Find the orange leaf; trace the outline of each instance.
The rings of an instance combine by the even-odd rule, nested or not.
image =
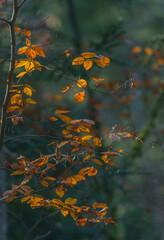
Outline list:
[[[28,99],[27,97],[26,102],[32,104],[36,104],[36,103],[33,99],[29,98]]]
[[[40,182],[43,186],[48,187],[49,186],[48,182],[47,182],[43,180],[40,181]]]
[[[132,53],[136,54],[141,52],[142,50],[143,49],[139,46],[135,46],[134,48],[133,46]]]
[[[60,119],[68,124],[71,124],[69,123],[73,120],[67,116],[63,115],[59,115],[59,117]]]
[[[30,38],[31,36],[31,31],[25,29],[22,31],[22,35],[23,34]]]
[[[57,121],[58,119],[54,117],[49,117],[49,120],[53,121]]]
[[[150,56],[151,54],[152,56],[153,52],[151,48],[147,47],[144,49],[144,50],[146,54]]]
[[[63,93],[67,91],[68,90],[74,86],[72,85],[68,85],[70,86],[66,86],[61,92]]]
[[[70,205],[76,204],[77,200],[77,199],[72,198],[68,198],[65,200],[65,204],[72,204]]]
[[[32,96],[32,91],[29,87],[25,87],[23,90],[24,93],[29,96]]]
[[[84,89],[87,85],[87,84],[86,80],[82,79],[79,79],[77,85],[77,86],[81,88],[84,87]]]
[[[96,159],[92,159],[92,162],[96,163],[98,165],[103,165],[103,164],[100,160]]]
[[[79,226],[85,226],[87,222],[87,218],[82,218],[84,219],[80,219],[76,221],[76,224]]]
[[[84,69],[85,67],[86,71],[90,69],[92,67],[93,63],[93,61],[89,59],[87,60],[85,60],[84,65]]]
[[[95,56],[96,56],[96,54],[91,52],[87,52],[80,54],[85,58],[91,58]]]
[[[56,190],[56,194],[62,198],[63,197],[65,193],[63,189],[61,188],[57,189]]]
[[[72,65],[79,65],[83,64],[84,60],[84,58],[82,57],[78,57],[76,58],[72,61]]]
[[[57,110],[55,111],[55,115],[58,114],[62,114],[65,113],[63,114],[68,113],[71,111],[61,110]]]
[[[83,102],[83,101],[85,97],[85,92],[80,92],[78,93],[74,96],[74,100],[75,99],[77,103],[82,102]]]
[[[27,37],[26,39],[26,44],[27,46],[31,46],[31,42]]]
[[[102,143],[100,139],[99,138],[95,138],[94,137],[93,142],[96,146],[102,146]]]
[[[22,29],[20,28],[15,28],[14,31],[16,32],[18,32]]]
[[[18,171],[20,170],[13,172],[11,175],[11,176],[16,175],[20,175],[24,174],[24,171]]]
[[[92,208],[105,208],[107,205],[103,203],[98,203],[94,202],[92,206],[94,207]]]

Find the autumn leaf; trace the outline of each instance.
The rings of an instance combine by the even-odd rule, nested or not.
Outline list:
[[[85,92],[81,92],[77,93],[74,97],[74,99],[75,99],[77,103],[83,102],[85,97]]]
[[[33,99],[29,98],[28,99],[27,97],[26,102],[32,104],[36,104],[36,103]]]
[[[79,65],[83,64],[84,60],[84,58],[82,57],[78,57],[76,58],[72,61],[72,65]]]
[[[81,137],[82,142],[83,141],[87,141],[91,139],[93,137],[91,135],[88,135]]]
[[[22,95],[20,94],[16,94],[12,96],[10,101],[12,105],[15,104],[22,105],[23,103]]]
[[[28,37],[30,38],[31,36],[31,31],[29,30],[24,29],[22,32],[22,34],[23,34]]]
[[[49,117],[49,120],[53,121],[57,121],[58,119],[54,117]]]
[[[137,54],[141,52],[142,50],[143,49],[139,46],[135,46],[134,48],[133,46],[132,52],[133,54]]]
[[[32,45],[33,50],[35,51],[38,56],[45,57],[45,54],[42,48],[36,45]]]
[[[91,58],[96,56],[96,54],[91,52],[87,52],[80,54],[85,58]]]
[[[93,63],[93,61],[89,59],[88,59],[84,61],[84,67],[86,70],[86,71],[90,69],[92,67]]]
[[[60,114],[65,114],[70,112],[71,111],[61,110],[56,110],[55,113],[55,115]]]
[[[76,222],[77,226],[85,226],[87,222],[87,218],[82,218],[84,219],[78,219]]]
[[[92,206],[94,207],[92,208],[105,208],[107,205],[103,203],[98,203],[94,202]]]
[[[47,182],[43,180],[40,181],[40,182],[43,186],[48,187],[49,186],[48,182]]]
[[[68,90],[74,86],[72,85],[68,85],[70,86],[67,86],[64,88],[63,89],[61,92],[63,93],[67,91]]]
[[[152,49],[148,47],[147,46],[144,50],[147,55],[151,56],[153,53]]]
[[[102,167],[103,164],[100,160],[96,159],[92,159],[92,162],[96,163],[97,165],[101,165]]]
[[[93,142],[95,145],[100,147],[101,145],[102,147],[102,143],[100,139],[99,138],[95,138],[94,137]]]
[[[20,170],[13,172],[11,175],[11,176],[16,175],[20,175],[24,174],[24,171],[18,171]]]
[[[56,194],[62,198],[64,196],[65,192],[62,188],[58,188],[60,189],[56,189]]]
[[[14,30],[16,33],[20,31],[22,29],[20,28],[15,28]]]
[[[77,199],[72,198],[68,198],[65,200],[65,204],[72,204],[70,205],[76,204],[77,200]]]
[[[64,115],[59,115],[59,117],[60,119],[68,124],[71,124],[69,123],[73,120],[69,117]]]
[[[32,91],[29,87],[25,87],[23,90],[23,92],[27,95],[31,97],[32,95]]]
[[[84,89],[87,85],[87,84],[86,80],[83,79],[79,79],[77,83],[77,86],[81,88],[84,87]]]

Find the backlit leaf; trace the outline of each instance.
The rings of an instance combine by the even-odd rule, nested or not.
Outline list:
[[[87,218],[82,218],[84,219],[78,219],[76,222],[77,226],[85,226],[87,222]]]
[[[72,198],[68,198],[65,200],[65,204],[72,204],[70,205],[76,204],[77,200],[78,199]]]
[[[81,88],[84,87],[84,89],[87,85],[87,84],[86,80],[82,79],[79,79],[77,85],[77,86]]]
[[[78,57],[76,58],[72,61],[72,65],[79,65],[83,64],[84,60],[84,58],[82,57]]]
[[[62,198],[63,197],[65,193],[63,189],[61,188],[57,189],[56,190],[57,195],[61,197]]]
[[[75,99],[77,103],[83,102],[85,97],[85,92],[81,92],[77,93],[74,97],[74,99]]]
[[[96,56],[96,54],[91,52],[87,52],[80,54],[85,58],[91,58],[95,56]]]
[[[23,90],[23,92],[27,95],[31,97],[32,95],[32,91],[29,87],[25,87]]]
[[[107,205],[103,203],[98,203],[94,202],[92,206],[94,207],[92,208],[105,208]]]
[[[90,69],[92,67],[93,63],[93,61],[89,59],[87,59],[86,61],[85,59],[84,65],[84,69],[85,67],[86,71]]]
[[[36,104],[36,103],[33,99],[29,98],[28,99],[27,97],[26,102],[32,104]]]

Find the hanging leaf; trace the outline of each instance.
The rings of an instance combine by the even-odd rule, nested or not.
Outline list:
[[[91,52],[87,52],[80,54],[85,58],[91,58],[96,56],[96,54]]]
[[[84,89],[87,85],[87,84],[86,80],[82,79],[79,79],[77,85],[77,86],[81,88],[84,87]]]
[[[26,102],[32,104],[36,104],[36,103],[33,99],[29,98],[28,99],[27,97]]]
[[[92,67],[93,63],[93,61],[89,59],[87,60],[85,60],[84,65],[84,69],[85,67],[86,71],[90,69]]]
[[[31,97],[32,95],[32,91],[29,87],[25,87],[23,90],[23,92],[27,95]]]
[[[77,93],[74,97],[74,99],[75,99],[77,103],[85,101],[84,100],[85,96],[85,92],[81,92]]]

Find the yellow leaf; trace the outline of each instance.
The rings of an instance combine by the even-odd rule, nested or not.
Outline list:
[[[30,196],[26,196],[22,198],[21,199],[21,203],[25,202],[26,201],[32,197]]]
[[[26,72],[22,72],[15,77],[18,78],[23,76],[27,73]]]
[[[25,68],[26,72],[31,72],[29,71],[34,70],[34,63],[31,61],[26,61]]]
[[[20,171],[18,170],[14,172],[11,174],[11,176],[16,175],[20,175],[24,174],[24,171]]]
[[[78,57],[76,58],[72,61],[72,65],[79,65],[83,64],[84,60],[84,58],[82,57]]]
[[[64,204],[61,200],[57,199],[52,199],[52,202],[58,205],[62,205],[63,207]]]
[[[67,216],[69,212],[69,210],[61,210],[61,213],[64,215],[62,216]]]
[[[77,220],[78,216],[78,213],[71,211],[70,214],[74,220]]]
[[[56,178],[48,176],[43,179],[47,180],[54,181],[56,180]]]
[[[36,53],[33,49],[28,47],[26,51],[25,52],[26,56],[31,59],[34,59],[36,57]]]
[[[81,88],[84,87],[84,89],[87,85],[87,84],[86,80],[82,79],[79,79],[77,85],[77,86]]]
[[[58,119],[54,117],[49,117],[49,120],[53,121],[57,121]]]
[[[99,59],[94,59],[94,60],[98,66],[103,67],[105,67],[109,65],[110,63],[110,59],[107,57],[103,57],[103,56]]]
[[[77,103],[82,102],[83,102],[83,101],[85,97],[85,92],[80,92],[78,93],[74,96],[74,100],[75,99]]]
[[[84,65],[84,69],[85,67],[86,71],[90,69],[92,67],[93,63],[93,61],[89,59],[87,60],[85,60]]]
[[[24,93],[29,96],[32,96],[32,91],[29,87],[25,87],[23,90]]]
[[[95,56],[96,56],[96,54],[91,52],[87,52],[80,54],[85,58],[91,58]]]
[[[15,62],[15,68],[21,67],[26,65],[26,64],[30,61],[25,59],[21,59]]]
[[[77,182],[74,177],[68,177],[67,179],[67,183],[73,185],[75,185]]]
[[[57,195],[61,197],[62,198],[63,197],[65,193],[63,189],[61,188],[57,189],[56,190]]]
[[[72,85],[68,85],[70,86],[66,86],[61,92],[63,93],[67,91],[68,90],[74,86]]]
[[[88,135],[81,137],[82,142],[83,141],[87,141],[91,139],[93,137],[91,135]]]
[[[103,164],[100,160],[96,159],[92,159],[92,161],[98,165],[103,165]]]
[[[68,198],[65,200],[65,204],[72,204],[70,205],[76,204],[77,200],[77,199],[72,198]]]
[[[121,153],[124,151],[121,149],[119,149],[118,152]]]
[[[27,97],[26,102],[32,104],[36,104],[36,103],[33,99],[29,98],[28,99]]]
[[[22,114],[22,108],[21,108],[18,106],[12,106],[8,108],[7,112],[12,112],[16,110],[21,114]]]
[[[88,174],[87,172],[88,176],[93,176],[97,174],[97,169],[96,169],[92,167],[91,167],[88,172]]]
[[[47,182],[43,180],[40,181],[40,182],[43,186],[48,187],[49,186],[48,182]]]
[[[98,203],[94,202],[92,206],[94,207],[92,208],[105,208],[107,205],[103,203]]]
[[[12,195],[5,200],[7,203],[8,203],[15,199],[16,197],[16,195]]]
[[[20,94],[16,94],[12,96],[11,98],[11,102],[12,106],[14,104],[22,105],[23,103],[22,95]]]
[[[60,119],[68,124],[71,124],[69,123],[73,120],[67,116],[63,115],[59,115],[59,117]]]
[[[18,53],[16,54],[20,55],[26,52],[26,51],[28,47],[27,46],[19,48]]]
[[[99,138],[95,138],[94,137],[93,142],[96,146],[102,146],[102,143],[100,139]]]
[[[65,113],[63,114],[68,113],[71,111],[61,110],[57,110],[55,111],[55,115],[58,114],[62,114]]]
[[[38,55],[42,57],[45,57],[45,54],[42,48],[37,46],[38,45],[32,45],[32,47],[36,53]]]

